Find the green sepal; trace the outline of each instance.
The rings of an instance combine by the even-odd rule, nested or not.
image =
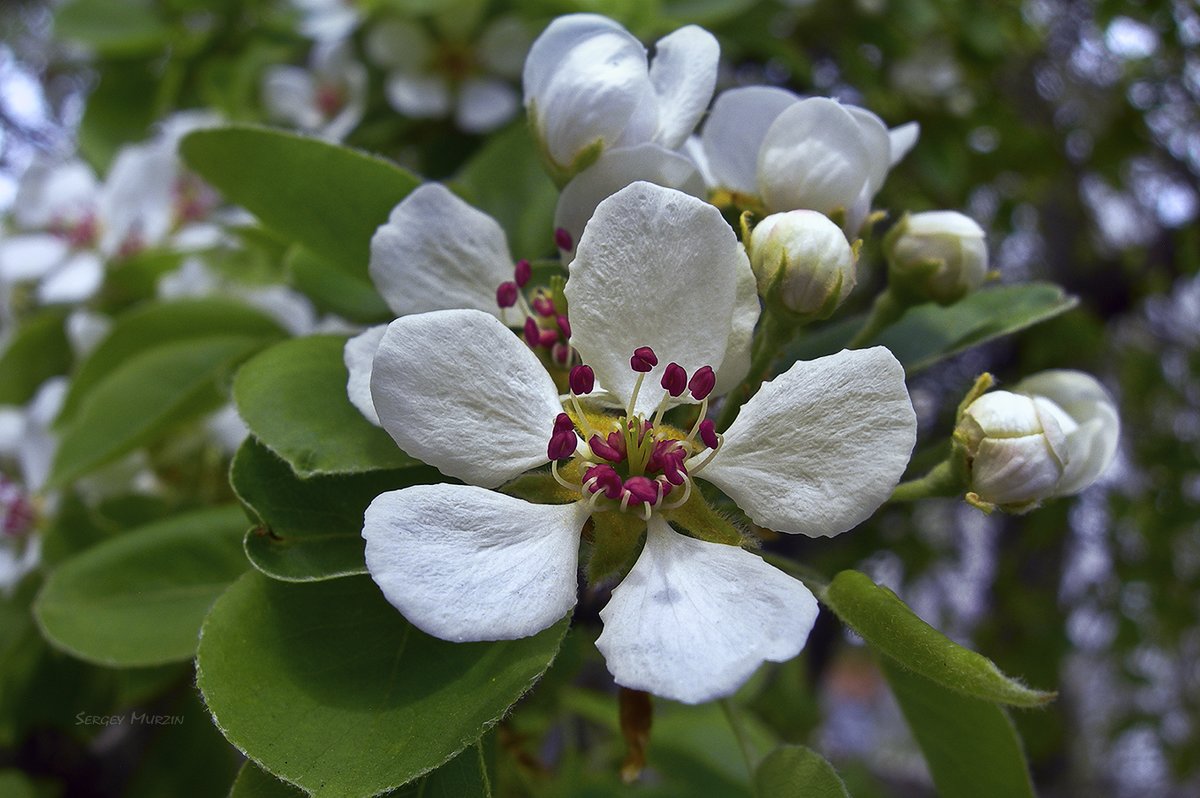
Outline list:
[[[678,508],[663,512],[667,520],[685,529],[691,536],[701,540],[729,545],[744,546],[749,539],[727,515],[713,508],[698,489],[693,489],[688,501]]]
[[[587,557],[587,578],[590,585],[610,577],[622,578],[632,567],[640,553],[646,530],[646,522],[639,516],[631,513],[614,511],[593,514],[589,530],[585,526],[585,539],[590,539],[590,550]]]

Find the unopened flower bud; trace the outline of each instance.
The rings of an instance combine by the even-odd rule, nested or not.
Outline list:
[[[888,234],[885,244],[889,266],[889,281],[893,289],[917,298],[948,305],[958,301],[982,285],[988,270],[988,256],[984,231],[975,221],[960,213],[952,211],[933,211],[907,215]]]
[[[965,452],[971,491],[979,502],[1018,512],[1030,509],[1043,500],[1054,496],[1067,467],[1068,455],[1066,435],[1060,422],[1062,411],[1050,400],[1004,391],[993,391],[978,398],[963,411],[955,432],[955,438]]]
[[[768,216],[755,227],[750,238],[749,255],[760,293],[768,303],[792,313],[811,318],[826,318],[837,308],[855,286],[856,256],[841,229],[823,214],[808,210],[795,210]]]

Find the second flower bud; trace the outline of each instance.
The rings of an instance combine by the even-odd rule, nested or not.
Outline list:
[[[823,214],[809,210],[795,210],[768,216],[755,226],[749,240],[749,253],[759,292],[769,306],[808,319],[825,319],[840,305],[854,287],[857,256],[841,229]]]

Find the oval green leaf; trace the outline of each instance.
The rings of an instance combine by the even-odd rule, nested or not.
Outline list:
[[[204,624],[198,654],[198,685],[217,724],[230,742],[269,772],[318,796],[371,795],[403,785],[439,766],[477,740],[538,679],[556,655],[567,626],[568,618],[531,638],[493,643],[450,643],[430,637],[408,624],[383,598],[370,578],[355,577],[300,584],[279,582],[252,570],[236,582],[217,602]]]
[[[232,202],[249,210],[265,225],[295,243],[299,243],[348,272],[367,280],[370,240],[378,226],[385,223],[393,207],[420,183],[418,178],[389,161],[325,141],[265,128],[237,126],[195,131],[182,140],[180,150],[185,162]]]
[[[888,347],[911,375],[959,352],[1023,330],[1073,309],[1079,301],[1055,284],[1035,282],[1001,286],[979,291],[948,307],[929,303],[909,309],[897,323],[885,329],[870,345],[880,344]],[[813,359],[843,349],[865,320],[859,316],[826,326],[804,336],[787,350],[782,362]]]
[[[821,600],[874,649],[890,657],[902,666],[918,673],[949,689],[987,701],[1025,707],[1040,706],[1054,699],[1056,694],[1030,689],[1002,673],[989,659],[956,643],[922,620],[890,590],[874,583],[862,573],[848,570],[838,574],[820,594]]]
[[[64,328],[66,310],[50,309],[30,318],[20,325],[0,358],[0,405],[21,405],[29,401],[43,382],[52,377],[66,373],[72,364],[72,353]]]
[[[73,378],[56,424],[61,429],[75,415],[85,398],[114,370],[133,357],[167,343],[215,336],[242,335],[266,339],[282,337],[287,334],[277,322],[254,308],[233,300],[215,297],[150,303],[120,316],[108,334],[79,367]]]
[[[383,794],[380,798],[491,798],[492,794],[481,741],[464,750],[444,765],[413,782],[398,789]],[[307,795],[304,791],[265,772],[250,760],[243,765],[228,798],[303,798]]]
[[[155,665],[189,659],[194,656],[201,624],[214,600],[248,567],[240,547],[248,521],[236,505],[185,514],[145,526],[98,545],[62,564],[47,580],[34,604],[34,615],[45,637],[58,647],[79,658],[102,665],[129,667]]]
[[[245,550],[252,564],[268,576],[286,581],[309,581],[366,573],[362,528],[365,508],[381,493],[410,485],[442,481],[440,474],[430,467],[422,467],[300,479],[288,465],[251,436],[240,448],[231,466],[231,483],[238,497],[261,522],[248,532],[245,539]]]
[[[1034,793],[1020,740],[1011,721],[1003,709],[995,704],[948,689],[881,657],[881,667],[930,769],[939,796],[943,798],[1034,798]]]
[[[784,745],[773,751],[758,767],[754,776],[755,793],[762,798],[771,798],[775,796],[791,798],[850,798],[848,791],[831,764],[813,750],[799,745]]]
[[[194,420],[220,406],[224,399],[223,384],[236,365],[262,346],[264,339],[239,335],[223,335],[168,343],[132,357],[98,383],[63,432],[50,477],[50,485],[59,487],[155,439],[176,424]]]
[[[284,341],[264,351],[245,364],[235,378],[233,393],[240,415],[254,435],[275,454],[286,460],[300,477],[364,472],[372,470],[405,468],[421,464],[403,453],[387,433],[367,421],[350,402],[346,392],[348,374],[343,360],[344,336],[312,336]]]
[[[351,320],[367,324],[390,321],[394,316],[370,280],[362,276],[350,273],[327,262],[296,244],[287,251],[286,264],[295,287],[309,297],[320,310],[337,314]]]

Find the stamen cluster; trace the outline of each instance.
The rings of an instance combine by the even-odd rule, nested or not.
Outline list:
[[[516,306],[525,316],[522,332],[525,341],[531,349],[547,351],[553,363],[566,368],[572,358],[572,351],[570,346],[571,328],[564,308],[559,308],[553,291],[540,287],[535,290],[531,300],[527,302],[522,292],[532,276],[532,267],[528,260],[522,259],[515,264],[513,280],[502,283],[497,287],[496,302],[503,311]]]
[[[633,394],[624,415],[614,421],[612,430],[593,429],[577,398],[593,392],[595,385],[594,371],[587,365],[576,365],[569,374],[570,399],[578,422],[565,412],[557,416],[547,450],[555,478],[566,487],[587,496],[593,507],[606,499],[623,512],[635,505],[648,518],[654,508],[673,509],[687,502],[691,492],[691,476],[704,467],[722,443],[712,420],[705,419],[708,397],[715,385],[715,372],[708,365],[697,370],[689,380],[685,369],[674,361],[665,367],[660,383],[666,392],[651,420],[632,412],[645,375],[658,366],[658,358],[650,347],[638,347],[631,357],[630,366],[638,375]],[[701,403],[698,420],[686,437],[681,439],[661,423],[670,398],[679,398],[687,391]],[[577,459],[581,483],[573,484],[559,475],[558,462],[570,458]],[[683,492],[668,504],[663,501],[679,487]],[[711,451],[702,460],[696,458],[707,449]],[[586,439],[586,446],[580,446],[579,435]]]

